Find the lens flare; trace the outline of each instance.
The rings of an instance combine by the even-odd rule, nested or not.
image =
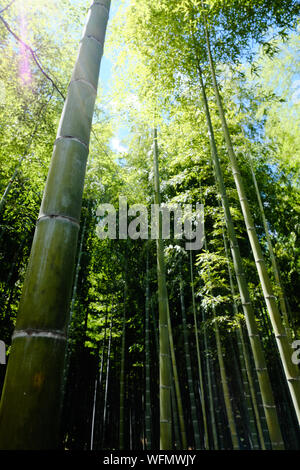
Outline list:
[[[19,76],[23,84],[24,85],[28,85],[32,82],[32,78],[30,66],[29,52],[26,48],[24,44],[20,43],[20,53],[19,72]],[[22,7],[20,9],[20,25],[21,37],[25,44],[27,41],[28,34],[26,16]]]

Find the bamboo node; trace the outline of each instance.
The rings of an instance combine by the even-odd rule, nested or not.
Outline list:
[[[94,6],[100,6],[104,8],[107,13],[107,15],[109,15],[109,11],[107,7],[102,2],[98,2],[96,1],[88,8],[90,9]]]
[[[45,330],[31,329],[29,328],[25,330],[17,330],[13,333],[12,340],[14,340],[18,338],[29,337],[39,337],[52,339],[57,340],[61,340],[66,341],[66,336],[64,332],[63,331],[49,330]]]
[[[85,35],[87,36],[83,36],[89,39],[95,40],[102,48],[104,47],[103,42],[102,43],[99,39],[92,35]]]
[[[87,85],[92,89],[95,94],[97,94],[97,90],[94,85],[90,82],[82,78],[77,78],[79,79],[74,79],[70,81],[69,88],[71,84],[77,82],[83,83]]]
[[[55,145],[60,141],[64,139],[72,140],[79,143],[80,144],[84,146],[86,150],[89,150],[88,144],[84,142],[80,139],[78,137],[72,136],[60,136],[55,140],[54,145]]]
[[[79,228],[80,226],[79,221],[76,219],[65,215],[57,214],[47,214],[40,216],[37,220],[37,225],[41,220],[50,219],[56,219],[61,220],[59,219],[66,220],[73,224],[77,227]]]

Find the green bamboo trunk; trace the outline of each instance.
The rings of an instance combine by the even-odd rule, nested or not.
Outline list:
[[[150,302],[150,310],[152,322],[153,329],[154,335],[154,339],[155,343],[156,351],[159,357],[159,342],[157,325],[153,308],[153,300],[151,297]]]
[[[180,432],[181,439],[182,449],[187,449],[187,444],[185,428],[185,423],[184,416],[183,407],[180,388],[179,379],[176,360],[175,353],[173,338],[171,322],[169,310],[169,305],[168,308],[168,325],[169,335],[170,351],[172,368],[174,380],[174,384],[178,413]]]
[[[250,440],[255,451],[259,448],[256,427],[257,427],[262,449],[265,450],[265,444],[261,424],[259,416],[257,403],[249,361],[245,347],[242,328],[239,320],[238,329],[236,330],[237,336],[237,340],[243,385],[247,411],[249,417],[250,427]],[[229,252],[227,240],[223,229],[223,239],[225,252],[227,260],[229,278],[231,291],[233,302],[233,313],[237,318],[238,312],[238,307],[235,298],[235,290],[232,273],[229,260]]]
[[[146,292],[145,315],[145,435],[146,449],[150,450],[152,446],[151,425],[151,401],[150,378],[151,378],[150,371],[150,324],[149,311],[150,307],[149,302],[149,252],[147,248],[146,273]]]
[[[97,403],[99,400],[101,394],[102,388],[102,382],[104,362],[104,354],[106,343],[107,320],[107,315],[108,311],[106,306],[105,324],[104,335],[102,346],[101,358],[100,363],[99,377],[96,376],[95,383],[94,398],[93,409],[91,429],[91,435],[90,450],[94,450],[95,444],[94,446],[95,437],[94,439],[95,431],[95,426],[97,410]]]
[[[282,449],[284,447],[271,385],[264,355],[254,313],[246,280],[241,256],[231,214],[222,172],[218,156],[210,114],[200,64],[198,64],[198,69],[202,95],[209,133],[212,159],[214,167],[215,177],[221,198],[225,219],[236,278],[238,285],[242,306],[246,321],[247,329],[255,362],[255,366],[258,377],[267,422],[273,449]]]
[[[168,316],[168,297],[166,283],[164,253],[162,235],[162,215],[160,211],[159,216],[159,235],[156,242],[157,246],[157,267],[158,289],[159,319],[159,388],[160,410],[160,450],[172,450],[172,421],[171,398],[171,369]],[[154,196],[155,204],[161,205],[159,174],[157,134],[157,130],[155,127],[154,132],[153,154],[154,160]]]
[[[172,422],[174,444],[174,448],[177,450],[183,449],[182,448],[180,430],[179,416],[178,412],[177,403],[174,384],[174,380],[172,380],[171,391],[171,398],[172,418]]]
[[[209,448],[208,430],[207,421],[207,415],[205,403],[204,388],[202,368],[200,350],[199,338],[198,329],[198,325],[196,311],[195,296],[194,287],[193,264],[192,257],[192,253],[190,250],[190,271],[191,281],[192,301],[194,321],[195,335],[197,354],[198,371],[199,377],[201,396],[201,405],[203,421],[204,429],[204,448],[208,450]]]
[[[61,393],[69,306],[78,236],[82,197],[91,126],[97,89],[100,66],[110,5],[110,0],[94,1],[90,9],[78,56],[70,84],[55,143],[52,159],[34,238],[16,325],[0,408],[0,449],[54,449],[58,444]]]
[[[124,450],[125,444],[124,426],[125,426],[124,406],[125,394],[125,358],[126,326],[126,282],[125,280],[124,289],[124,295],[123,318],[122,338],[121,353],[121,357],[120,380],[120,409],[119,432],[119,446],[120,450]]]
[[[213,388],[211,374],[211,370],[209,356],[208,344],[207,331],[205,313],[204,309],[202,309],[203,334],[204,338],[204,348],[205,358],[206,370],[208,390],[209,406],[209,411],[212,430],[214,447],[214,450],[218,450],[218,441],[216,423],[214,402],[213,393]]]
[[[111,350],[112,336],[112,318],[111,316],[110,327],[109,338],[107,354],[106,370],[105,385],[105,390],[103,407],[103,411],[102,432],[102,448],[104,448],[105,441],[106,435],[106,424],[107,410],[108,388],[109,379],[110,361]]]
[[[162,215],[159,211],[159,235],[157,241],[158,278],[159,298],[160,326],[160,339],[162,338],[161,334],[162,332],[161,327],[163,323],[161,321],[161,311],[163,310],[163,322],[166,314],[167,325],[169,340],[169,351],[174,379],[174,383],[179,420],[181,441],[183,449],[186,449],[187,445],[185,427],[183,408],[178,374],[173,339],[172,328],[170,316],[165,273],[165,266],[162,236]],[[161,205],[159,173],[158,155],[157,132],[156,127],[154,130],[154,167],[155,189],[155,204]],[[161,345],[160,341],[160,361],[162,360]],[[168,423],[161,421],[163,424],[164,429]],[[170,379],[172,381],[172,375]],[[164,407],[166,404],[164,401]]]
[[[70,328],[72,319],[73,319],[75,303],[77,296],[77,291],[79,276],[79,274],[81,266],[81,259],[83,251],[83,246],[86,228],[86,225],[87,219],[85,216],[84,222],[82,227],[82,231],[80,240],[79,249],[76,267],[75,271],[75,275],[72,293],[69,322],[69,330]]]
[[[169,340],[169,350],[171,362],[171,368],[173,372],[175,392],[177,405],[180,429],[181,443],[184,450],[187,446],[185,427],[183,408],[178,374],[173,339],[172,328],[170,316],[166,282],[164,257],[162,235],[162,224],[161,213],[159,213],[159,236],[157,241],[158,265],[159,263],[158,276],[158,286],[164,294],[163,297],[159,297],[159,306],[160,304],[160,299],[163,299],[163,309],[166,309],[166,316]],[[157,131],[155,128],[154,133],[156,137],[154,140],[154,158],[155,180],[155,203],[159,205],[161,204],[160,189],[158,155],[157,135]],[[163,274],[161,271],[163,268]]]
[[[300,425],[300,375],[298,367],[292,361],[292,357],[293,351],[289,343],[285,329],[283,325],[271,284],[262,252],[251,213],[238,163],[233,147],[230,134],[228,128],[221,97],[216,77],[214,64],[210,47],[210,42],[207,27],[205,27],[206,37],[210,68],[216,100],[222,125],[223,132],[235,182],[244,219],[257,270],[260,280],[266,304],[271,321],[279,352],[282,362],[286,378],[290,391],[299,425]]]
[[[288,341],[292,344],[292,332],[289,323],[287,307],[287,300],[285,296],[281,281],[280,274],[273,248],[266,217],[258,185],[253,166],[251,157],[248,156],[249,163],[252,177],[259,206],[261,217],[263,224],[270,256],[272,267],[276,285],[278,290],[279,296],[279,302],[287,335]]]
[[[226,353],[231,355],[233,363],[232,366],[232,381],[235,385],[236,391],[241,398],[241,402],[238,404],[238,408],[233,406],[235,420],[237,429],[240,437],[239,442],[241,451],[249,448],[253,449],[253,442],[251,438],[256,436],[256,449],[258,449],[258,440],[257,436],[254,432],[250,434],[249,429],[252,425],[254,431],[255,423],[254,425],[254,420],[249,412],[250,410],[247,406],[247,400],[250,400],[250,395],[246,395],[244,392],[244,384],[239,360],[239,356],[235,348],[235,337],[230,333],[228,336],[228,340],[229,344]],[[249,445],[247,445],[247,438],[249,441]]]
[[[251,399],[252,401],[255,418],[255,422],[257,427],[260,444],[262,450],[266,450],[266,448],[261,421],[259,413],[258,403],[257,402],[255,389],[254,382],[251,370],[251,365],[247,347],[245,343],[243,330],[241,325],[239,322],[238,334],[238,338],[242,347],[242,355],[246,368],[246,372],[248,380],[248,384],[249,386]]]
[[[227,417],[233,446],[233,450],[239,450],[239,443],[238,438],[234,416],[231,401],[226,372],[224,361],[219,330],[218,324],[216,321],[214,327],[215,332],[218,360],[220,369],[222,386],[224,399],[225,403]],[[216,317],[214,311],[214,319]]]
[[[214,361],[211,356],[209,359],[210,364],[210,368],[212,372],[211,377],[213,393],[213,399],[215,411],[216,421],[216,426],[219,445],[219,450],[225,450],[225,440],[224,431],[225,427],[224,423],[222,419],[223,409],[223,402],[221,403],[217,384],[219,385],[220,381],[216,374]],[[226,423],[227,426],[227,420]]]
[[[199,428],[199,424],[197,416],[197,410],[194,390],[192,369],[190,351],[188,334],[187,329],[187,323],[185,306],[183,288],[183,282],[181,276],[180,283],[180,298],[182,318],[183,328],[184,342],[185,360],[187,373],[188,385],[188,391],[190,400],[191,414],[192,423],[194,436],[195,449],[201,449],[201,444]]]
[[[81,264],[81,259],[83,251],[83,246],[85,234],[87,218],[85,216],[84,222],[82,227],[82,231],[80,239],[78,256],[76,265],[74,281],[73,285],[71,303],[69,315],[69,321],[67,327],[67,342],[65,356],[63,377],[62,394],[62,400],[61,404],[62,406],[66,390],[66,385],[68,377],[70,363],[70,359],[72,348],[71,341],[72,343],[72,322],[74,314],[75,303],[77,295],[77,289],[78,285],[79,275]]]
[[[92,416],[91,431],[90,446],[90,450],[93,450],[94,446],[94,432],[95,422],[96,412],[97,396],[98,382],[98,378],[97,373],[95,378],[94,393],[93,401]]]
[[[220,371],[221,377],[221,382],[225,404],[226,411],[233,448],[235,450],[239,450],[239,444],[236,426],[232,407],[226,372],[224,360],[218,323],[216,320],[214,323],[214,328],[217,350],[217,354]],[[216,313],[214,305],[212,307],[214,321],[217,319]],[[205,239],[205,249],[207,252],[207,247],[206,238]]]

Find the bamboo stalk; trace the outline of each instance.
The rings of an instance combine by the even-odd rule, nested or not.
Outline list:
[[[198,329],[198,325],[196,311],[195,298],[194,285],[193,266],[192,257],[192,253],[190,250],[190,273],[191,281],[192,301],[194,321],[195,336],[197,353],[197,359],[199,379],[200,384],[201,398],[200,396],[204,430],[204,448],[209,449],[208,431],[207,420],[207,416],[205,403],[204,390],[203,377],[201,361],[200,349]]]
[[[218,323],[214,303],[212,307],[214,323],[214,329],[216,341],[217,349],[217,354],[219,365],[221,377],[221,382],[225,404],[226,411],[232,443],[234,450],[239,450],[239,444],[237,432],[231,401],[227,377],[224,360]],[[204,241],[205,247],[206,252],[207,248],[206,236]],[[209,271],[209,279],[210,277],[210,269]]]
[[[261,217],[263,224],[270,256],[272,267],[276,285],[278,289],[279,295],[279,301],[280,307],[283,317],[284,324],[286,331],[287,336],[289,343],[292,343],[292,332],[289,323],[287,308],[286,302],[287,302],[281,282],[279,269],[274,252],[270,235],[267,221],[259,189],[252,162],[252,158],[248,154],[248,160],[251,172],[253,182],[259,206]]]
[[[145,314],[145,432],[146,448],[150,450],[152,446],[151,425],[151,408],[150,371],[150,336],[149,299],[149,251],[147,248],[146,271],[146,291]]]
[[[200,435],[199,428],[199,424],[197,416],[197,411],[194,388],[192,370],[190,351],[189,344],[189,340],[187,330],[187,323],[185,305],[184,300],[183,285],[182,276],[180,279],[180,298],[182,318],[183,328],[184,342],[185,360],[187,373],[188,383],[188,391],[190,400],[191,414],[195,445],[195,449],[200,449],[201,447]]]
[[[168,312],[168,298],[165,274],[165,267],[162,234],[162,215],[159,211],[159,235],[156,240],[157,250],[157,267],[158,289],[159,319],[159,371],[160,423],[160,450],[172,450],[172,421],[171,398],[171,369],[169,335]],[[153,154],[154,162],[154,199],[156,204],[161,205],[158,157],[157,130],[155,127],[154,132]]]
[[[250,435],[254,450],[258,448],[257,435],[255,425],[256,424],[262,449],[266,451],[264,440],[258,409],[254,388],[250,365],[247,352],[244,341],[242,328],[239,320],[238,322],[237,338],[242,376],[243,384],[250,424]],[[235,290],[231,268],[229,260],[229,252],[227,240],[223,229],[222,233],[225,252],[227,260],[228,271],[231,291],[233,302],[233,313],[237,318],[238,308],[235,298]],[[255,417],[256,422],[254,422],[254,415]],[[251,404],[252,399],[253,409]],[[253,417],[253,410],[255,412]]]
[[[171,399],[172,419],[172,423],[174,439],[174,447],[177,451],[178,450],[182,448],[180,430],[179,417],[177,405],[176,395],[175,393],[174,380],[172,380],[171,391]]]
[[[102,448],[104,448],[106,434],[106,430],[105,425],[106,427],[107,413],[107,409],[108,387],[109,379],[110,357],[111,350],[112,336],[112,317],[111,315],[108,347],[107,354],[106,369],[105,386],[105,390],[103,408],[103,412],[102,433]]]
[[[160,210],[159,213],[159,225],[158,223],[159,235],[157,241],[158,282],[159,292],[160,331],[160,360],[167,357],[161,351],[161,341],[162,337],[161,332],[161,326],[166,324],[168,335],[169,353],[173,372],[179,420],[181,440],[183,449],[186,449],[187,445],[185,428],[183,408],[178,374],[175,353],[170,315],[166,281],[162,234],[162,215]],[[161,204],[158,155],[157,130],[155,127],[154,132],[154,169],[155,189],[154,194],[155,198],[155,202],[160,208]],[[164,417],[161,421],[165,429],[167,423]],[[167,351],[167,345],[163,344],[164,351]],[[164,406],[166,406],[165,398],[164,400]],[[161,321],[161,314],[163,314],[163,317]],[[161,386],[162,390],[166,386]],[[170,382],[172,379],[170,376]]]
[[[241,324],[239,324],[239,338],[241,341],[244,363],[245,361],[247,375],[249,384],[252,402],[255,415],[257,430],[258,428],[258,433],[262,450],[266,450],[266,448],[264,436],[259,413],[258,404],[256,398],[255,388],[253,379],[251,371],[251,365],[249,357],[248,350],[245,343],[244,336]]]
[[[0,412],[0,449],[43,449],[56,448],[58,444],[61,396],[68,317],[68,310],[73,278],[82,197],[91,126],[97,89],[100,66],[110,5],[110,0],[102,0],[102,2],[94,1],[91,6],[65,103],[54,147],[52,159],[34,238],[22,295],[2,397]]]
[[[221,377],[221,381],[227,416],[233,447],[234,450],[239,450],[239,444],[236,426],[232,407],[229,389],[228,384],[227,375],[224,362],[222,349],[220,336],[219,329],[217,321],[214,324],[214,328],[216,340],[218,360],[220,369]],[[216,315],[214,310],[214,319],[216,319]]]
[[[72,321],[74,314],[75,301],[76,301],[79,276],[80,269],[81,265],[81,259],[83,250],[83,246],[85,234],[87,217],[85,217],[82,229],[80,240],[77,260],[73,285],[71,303],[69,315],[69,319],[67,327],[66,345],[64,365],[63,379],[62,390],[62,396],[61,405],[62,407],[66,389],[66,385],[69,371],[71,351],[72,331]]]
[[[124,294],[123,317],[122,337],[121,352],[121,357],[120,380],[120,408],[119,431],[119,446],[120,450],[124,450],[125,444],[124,425],[125,427],[124,418],[125,420],[124,413],[125,385],[125,354],[126,332],[126,295],[127,285],[125,279],[124,286]]]
[[[222,421],[223,401],[221,404],[218,387],[217,386],[220,382],[216,376],[216,373],[214,365],[213,359],[211,356],[209,359],[210,363],[210,367],[212,371],[211,378],[212,382],[213,396],[214,406],[216,413],[216,423],[217,433],[219,444],[219,449],[224,451],[225,447],[224,424]]]
[[[184,416],[183,407],[180,388],[179,379],[176,361],[174,345],[173,338],[171,322],[169,310],[169,305],[168,308],[168,325],[169,337],[170,347],[171,361],[174,378],[175,395],[177,403],[178,415],[180,428],[180,432],[182,447],[182,449],[186,449],[187,445]]]
[[[91,433],[90,450],[94,450],[94,440],[96,416],[97,404],[97,396],[102,393],[101,392],[102,380],[104,361],[104,353],[106,340],[107,320],[107,313],[108,311],[106,306],[105,323],[104,336],[103,340],[101,356],[100,364],[99,377],[96,375],[95,381],[94,394],[94,398],[92,416]],[[99,393],[98,391],[99,388]]]
[[[206,365],[207,378],[209,397],[209,403],[210,417],[212,429],[213,438],[214,446],[214,450],[218,450],[219,446],[218,445],[218,439],[217,435],[216,422],[215,413],[216,407],[214,406],[213,393],[213,388],[211,374],[211,370],[209,357],[208,344],[207,331],[205,313],[203,308],[202,311],[202,315],[204,342],[205,361]]]

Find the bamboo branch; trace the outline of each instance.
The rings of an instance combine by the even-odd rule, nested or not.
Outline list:
[[[10,8],[10,6],[17,0],[12,0],[9,4],[0,11],[0,15],[1,14],[9,8]]]
[[[0,14],[0,19],[6,28],[15,39],[21,44],[22,44],[25,49],[29,51],[35,63],[39,69],[46,78],[48,80],[52,83],[53,86],[63,99],[65,101],[65,97],[51,77],[45,71],[40,63],[38,58],[36,54],[32,48],[26,43],[11,29],[9,25]]]

